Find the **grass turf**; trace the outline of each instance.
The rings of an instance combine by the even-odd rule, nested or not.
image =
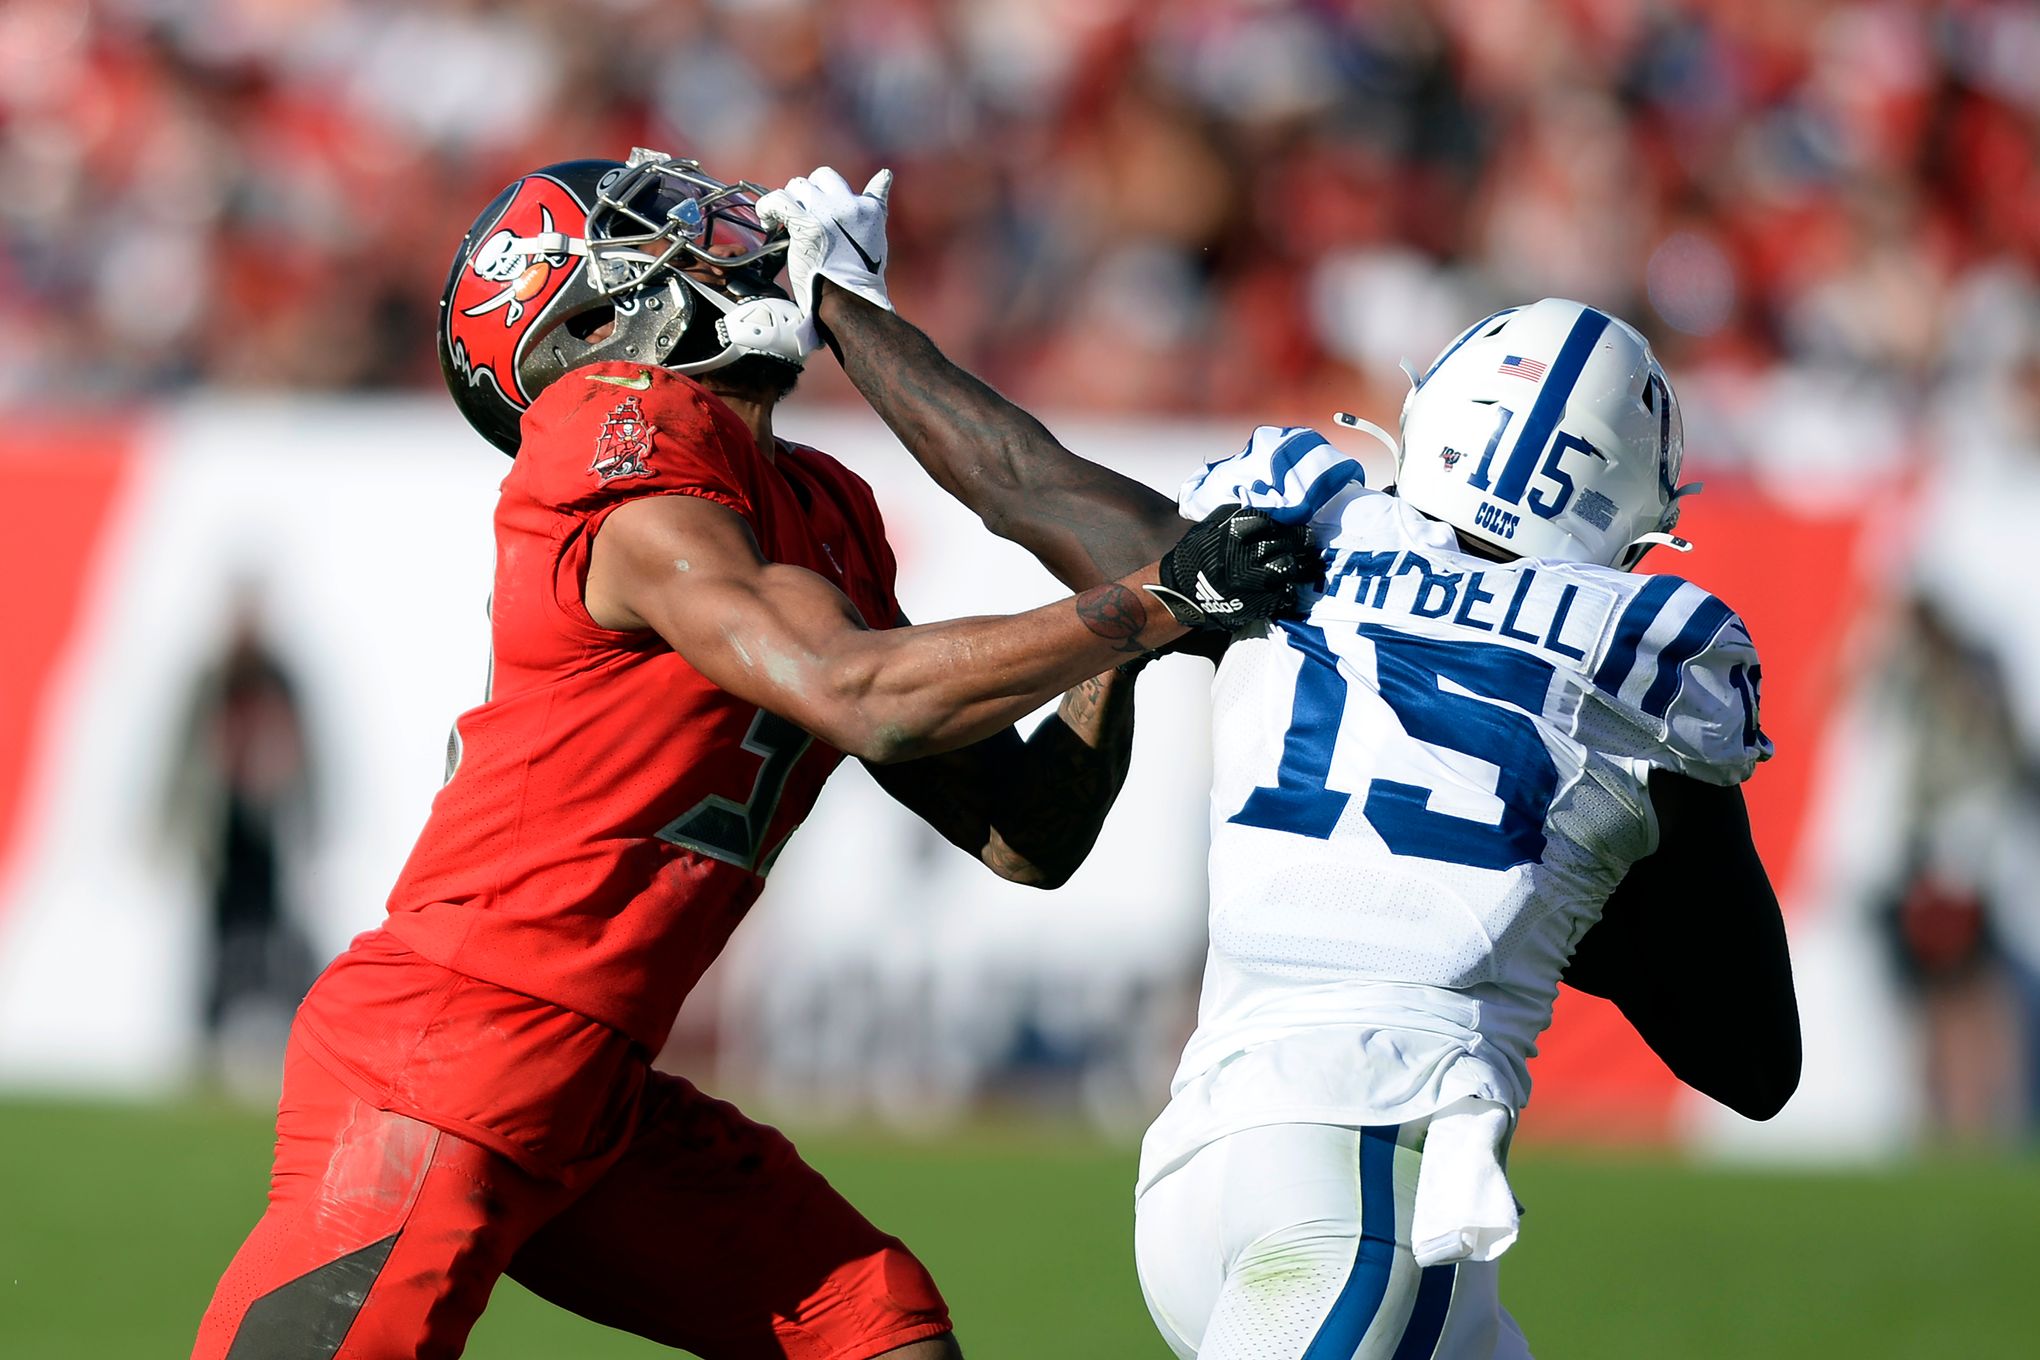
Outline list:
[[[1794,1174],[1697,1169],[1662,1160],[1519,1152],[1513,1178],[1531,1213],[1503,1277],[1503,1295],[1545,1360],[1627,1357],[1931,1357],[2032,1353],[2035,1258],[2030,1225],[2040,1221],[2040,1163],[1937,1163],[1874,1173]],[[130,1107],[0,1102],[0,1355],[17,1360],[183,1355],[214,1278],[261,1207],[270,1132],[265,1117],[199,1105]],[[1147,1321],[1130,1268],[1130,1148],[999,1132],[915,1145],[829,1135],[802,1140],[806,1154],[879,1223],[910,1241],[944,1285],[972,1360],[1057,1356],[1168,1359]],[[505,1283],[469,1344],[475,1360],[621,1360],[674,1353],[580,1321]]]

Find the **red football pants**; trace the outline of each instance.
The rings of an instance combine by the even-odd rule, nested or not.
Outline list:
[[[675,1077],[652,1075],[635,1131],[606,1169],[579,1190],[532,1175],[505,1157],[419,1120],[375,1108],[337,1079],[294,1038],[289,1050],[268,1210],[227,1269],[201,1324],[193,1360],[437,1360],[458,1356],[498,1277],[507,1274],[534,1292],[591,1319],[715,1360],[861,1360],[951,1330],[946,1308],[926,1271],[899,1241],[873,1227],[802,1160],[786,1138]]]

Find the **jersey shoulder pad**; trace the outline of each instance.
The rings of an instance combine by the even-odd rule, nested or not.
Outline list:
[[[1242,450],[1211,461],[1182,485],[1178,504],[1183,517],[1198,521],[1220,506],[1233,502],[1263,511],[1281,523],[1301,524],[1313,520],[1339,493],[1350,487],[1364,487],[1364,471],[1359,460],[1337,449],[1319,431],[1306,427],[1257,426]]]
[[[690,378],[665,369],[634,364],[606,363],[574,369],[544,390],[524,417],[524,438],[510,479],[540,502],[562,509],[592,510],[646,495],[689,493],[723,504],[751,519],[760,457],[748,428],[727,407]]]
[[[1742,783],[1775,749],[1760,726],[1761,665],[1748,629],[1734,610],[1704,589],[1671,575],[1632,577],[1610,574],[1628,594],[1605,631],[1593,659],[1592,684],[1605,701],[1651,733],[1657,749],[1643,753],[1654,763],[1715,784]]]

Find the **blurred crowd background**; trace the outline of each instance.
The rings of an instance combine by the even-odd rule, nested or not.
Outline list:
[[[713,173],[774,184],[827,162],[860,180],[882,164],[896,170],[891,277],[899,305],[955,355],[1025,404],[1052,412],[1313,422],[1342,407],[1394,425],[1404,358],[1421,364],[1467,320],[1505,302],[1561,294],[1613,309],[1650,334],[1682,395],[1692,467],[1801,507],[1851,507],[1873,526],[1860,557],[1830,564],[1874,586],[1846,659],[1869,683],[1838,696],[1893,834],[1832,870],[1917,1023],[1926,1126],[1981,1138],[2032,1128],[2040,1082],[2040,723],[2040,614],[2021,565],[2040,519],[2040,8],[2026,0],[1172,0],[94,0],[7,0],[0,26],[0,408],[130,406],[207,393],[432,391],[439,382],[429,336],[447,264],[462,230],[501,186],[537,164],[646,145],[697,156]],[[276,708],[288,662],[241,624],[219,665],[236,682],[198,691],[190,732]],[[273,892],[244,884],[219,898],[239,932]],[[830,364],[805,380],[808,398],[854,400]],[[191,737],[229,793],[241,758]],[[249,797],[230,861],[267,874],[245,824]]]
[[[7,347],[3,395],[130,395],[202,385],[331,389],[432,385],[429,326],[453,243],[495,190],[536,164],[643,144],[696,155],[715,173],[773,184],[820,164],[898,171],[894,280],[902,308],[1021,400],[1082,409],[1315,413],[1329,402],[1394,408],[1396,361],[1421,358],[1495,298],[1588,297],[1642,324],[1675,374],[1733,383],[1784,366],[1801,388],[1887,393],[1900,413],[1955,374],[2035,352],[2028,293],[2040,251],[2040,10],[2022,0],[1838,3],[1827,0],[695,0],[12,0],[0,14],[0,332]],[[1875,451],[1904,443],[1902,419]]]

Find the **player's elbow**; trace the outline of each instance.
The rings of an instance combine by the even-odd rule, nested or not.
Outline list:
[[[1802,1074],[1802,1058],[1796,1044],[1788,1057],[1774,1064],[1771,1070],[1753,1086],[1746,1100],[1737,1107],[1737,1112],[1752,1120],[1766,1121],[1780,1113],[1796,1092]]]
[[[1723,1101],[1737,1114],[1754,1121],[1768,1121],[1780,1113],[1796,1090],[1797,1078],[1796,1072],[1790,1080],[1763,1085]]]
[[[1803,1059],[1796,1024],[1788,1040],[1776,1040],[1766,1047],[1763,1060],[1743,1066],[1732,1088],[1718,1093],[1717,1098],[1742,1117],[1756,1121],[1767,1121],[1779,1114],[1796,1092],[1802,1075]]]
[[[873,710],[876,706],[853,699],[836,705],[821,717],[816,734],[845,754],[875,765],[888,765],[908,761],[931,753],[927,733],[905,716]]]
[[[1030,499],[1026,489],[1014,474],[1012,466],[988,458],[973,475],[971,506],[986,529],[997,537],[1013,541],[1024,532],[1029,519]]]
[[[1075,865],[1044,864],[1026,860],[1005,863],[993,863],[992,868],[999,877],[1021,886],[1052,892],[1066,885],[1074,873]]]
[[[980,858],[1002,879],[1024,886],[1051,892],[1066,885],[1086,860],[1095,842],[1097,826],[1075,830],[1065,827],[1049,828],[1006,822],[996,827]]]
[[[832,658],[824,682],[808,695],[808,724],[813,733],[845,754],[876,765],[895,764],[929,754],[929,730],[911,703],[903,703],[889,679],[883,648],[872,647]]]
[[[894,705],[876,703],[866,700],[846,703],[824,738],[847,754],[874,765],[889,765],[910,761],[936,752],[932,726],[916,714]]]
[[[1041,520],[1046,506],[1063,489],[1054,476],[1045,475],[1050,468],[1060,473],[1072,458],[1045,431],[1030,423],[983,446],[968,472],[964,499],[991,533],[1009,540],[1022,540]],[[1044,460],[1044,449],[1059,456]]]
[[[910,761],[932,753],[932,749],[924,736],[897,722],[880,722],[860,724],[850,738],[854,746],[841,746],[846,752],[872,764],[889,765]]]

